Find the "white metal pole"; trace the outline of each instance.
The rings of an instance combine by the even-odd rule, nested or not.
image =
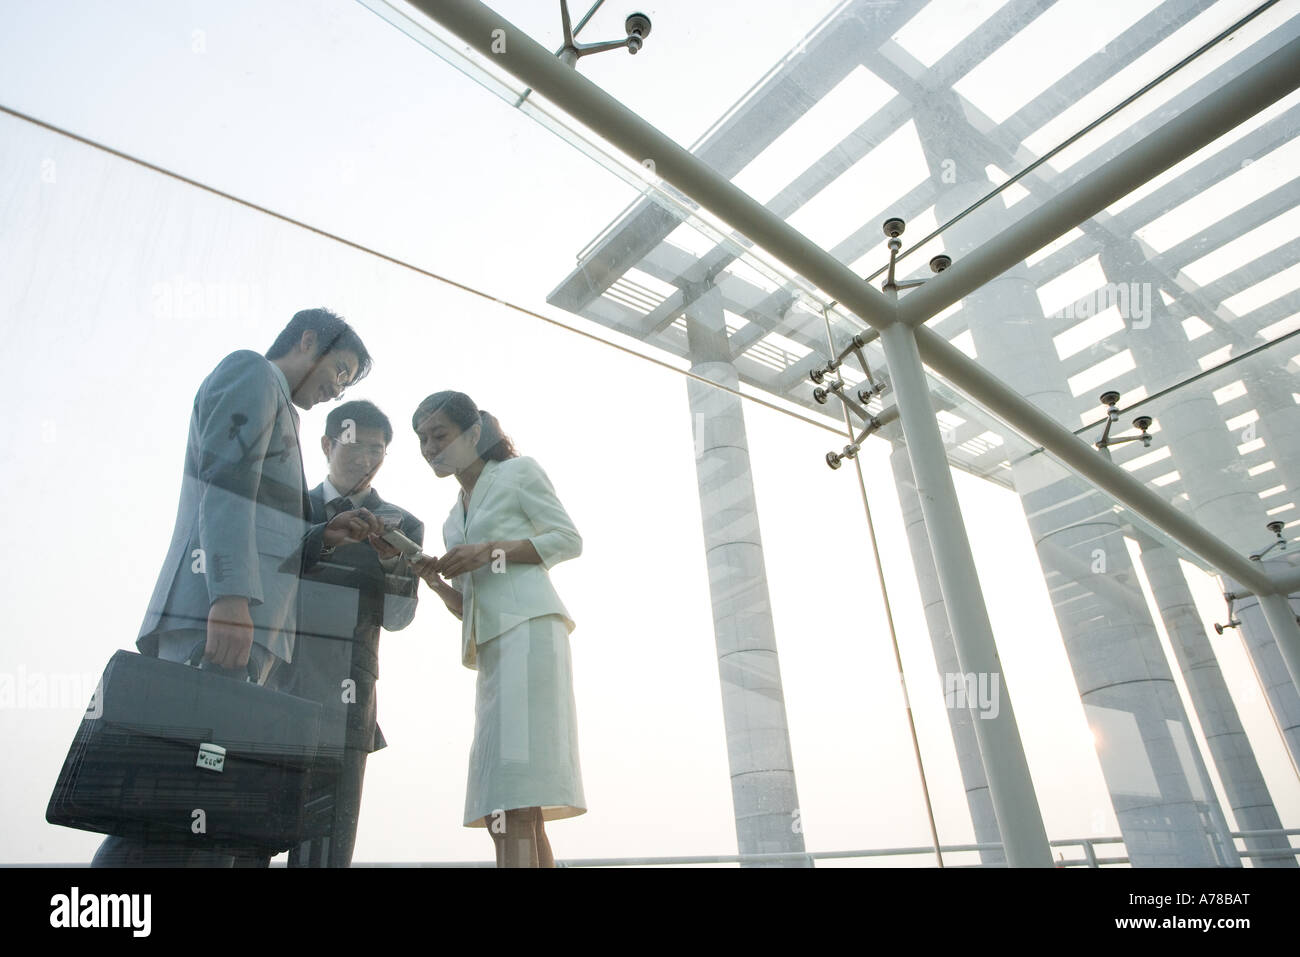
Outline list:
[[[973,722],[989,782],[990,794],[1010,867],[1052,867],[1052,857],[995,644],[974,561],[913,330],[896,322],[880,331],[909,454],[961,670],[991,682],[986,676],[999,675],[1001,695],[997,712],[983,714]]]
[[[931,546],[905,443],[899,442],[891,451],[890,460],[916,578],[938,670],[948,683],[956,675],[964,675],[957,657],[950,620],[939,583]],[[979,852],[983,865],[1005,865],[1005,854],[1001,847],[1001,836],[990,795],[988,780],[974,727],[980,719],[972,701],[958,702],[954,699],[948,702],[948,718],[977,843],[992,846]]]
[[[1258,594],[1258,600],[1295,687],[1300,688],[1300,624],[1287,596],[1276,594]]]

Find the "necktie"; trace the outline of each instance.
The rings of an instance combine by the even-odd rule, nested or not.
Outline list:
[[[352,510],[353,506],[347,497],[341,496],[326,503],[325,507],[327,519],[331,520],[342,512]]]

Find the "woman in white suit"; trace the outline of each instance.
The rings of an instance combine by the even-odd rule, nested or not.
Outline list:
[[[543,821],[579,815],[586,810],[581,778],[568,636],[575,625],[549,580],[547,568],[581,553],[581,539],[540,466],[531,458],[519,456],[492,416],[482,411],[462,392],[439,392],[423,400],[411,419],[424,456],[440,479],[454,474],[462,491],[443,528],[445,554],[418,562],[415,569],[462,621],[462,663],[477,672],[475,733],[471,750],[464,825],[488,828],[494,842],[498,867],[555,866]]]

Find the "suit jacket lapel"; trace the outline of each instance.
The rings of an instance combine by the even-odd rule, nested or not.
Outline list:
[[[477,511],[490,487],[494,482],[496,477],[496,466],[500,463],[489,461],[484,464],[483,469],[473,489],[466,512],[465,527],[467,531],[475,516]]]
[[[287,411],[292,427],[294,442],[299,452],[300,475],[299,486],[302,491],[302,503],[303,509],[302,518],[310,522],[313,514],[311,498],[308,493],[305,472],[302,466],[301,441],[299,430],[300,422],[297,410],[293,402],[292,395],[282,370],[276,367],[275,371],[280,393],[284,401],[284,406]],[[270,360],[266,360],[269,364],[274,365]]]
[[[309,504],[308,517],[313,524],[322,522],[326,520],[323,482],[308,492],[308,500]]]

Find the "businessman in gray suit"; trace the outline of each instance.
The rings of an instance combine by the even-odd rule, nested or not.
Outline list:
[[[297,312],[264,356],[245,349],[228,355],[202,383],[194,400],[177,517],[170,546],[137,640],[140,652],[176,662],[197,659],[202,648],[202,665],[242,678],[246,673],[260,684],[278,686],[277,672],[293,657],[300,574],[318,561],[323,551],[382,532],[382,523],[366,509],[347,510],[327,522],[312,526],[299,442],[297,411],[334,399],[368,372],[372,361],[360,338],[342,318],[322,308]],[[233,866],[234,856],[210,851],[167,847],[110,836],[101,846],[91,866]],[[266,861],[263,853],[252,853],[251,858]]]
[[[397,549],[382,541],[343,545],[324,556],[302,579],[297,644],[283,689],[290,694],[327,704],[340,720],[331,725],[331,741],[337,743],[343,755],[342,770],[334,788],[334,812],[330,834],[304,842],[288,854],[289,867],[349,867],[352,858],[367,754],[387,746],[375,719],[380,629],[395,631],[410,625],[416,610],[419,579]],[[326,479],[309,492],[313,522],[325,522],[339,512],[364,507],[417,545],[423,545],[424,525],[416,516],[381,498],[372,484],[394,435],[390,421],[378,407],[365,400],[342,403],[329,411],[320,445],[329,467]]]

